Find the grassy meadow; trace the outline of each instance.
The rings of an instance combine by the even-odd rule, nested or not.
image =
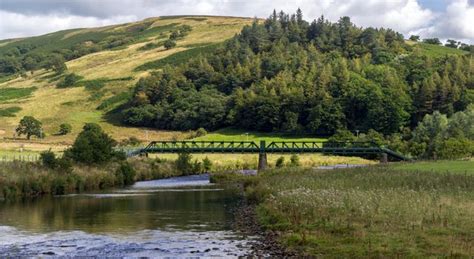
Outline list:
[[[258,142],[264,139],[266,142],[279,141],[323,141],[327,140],[323,138],[319,138],[308,136],[299,136],[282,134],[274,133],[265,133],[259,132],[245,131],[237,129],[230,128],[227,128],[208,133],[204,136],[195,138],[192,140],[203,141],[211,141],[209,140],[218,141],[251,141]]]
[[[474,175],[474,160],[470,160],[462,161],[451,161],[447,160],[439,161],[425,161],[413,163],[402,163],[394,165],[393,166],[395,169],[413,172],[433,172],[442,173],[465,174],[469,174]]]
[[[408,40],[406,42],[407,44],[412,46],[420,51],[420,52],[433,58],[446,56],[447,55],[463,55],[468,54],[468,52],[460,49],[456,49],[443,46],[439,45],[429,44],[421,42],[417,42]]]
[[[431,171],[413,171],[390,166],[372,166],[364,168],[329,170],[316,170],[291,167],[266,171],[257,177],[243,176],[228,177],[229,175],[217,174],[212,177],[218,182],[233,181],[244,181],[246,188],[246,194],[249,199],[257,202],[257,218],[262,226],[277,233],[279,242],[285,247],[303,256],[338,258],[357,258],[388,257],[409,258],[448,257],[469,258],[474,255],[474,174],[456,174],[457,162],[450,162],[454,169],[443,173]],[[416,165],[426,169],[426,164]],[[465,167],[465,163],[460,163],[459,167]]]

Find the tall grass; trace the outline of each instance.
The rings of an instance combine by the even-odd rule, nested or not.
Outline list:
[[[401,257],[452,256],[469,257],[474,255],[474,179],[474,175],[430,172],[412,172],[377,166],[375,167],[327,171],[306,170],[299,168],[291,168],[269,171],[260,176],[257,184],[247,187],[248,196],[260,202],[257,209],[260,222],[267,228],[281,232],[281,242],[302,254],[314,256],[345,257]]]
[[[88,191],[95,191],[123,185],[123,176],[117,174],[120,163],[111,163],[106,165],[94,167],[92,166],[74,166],[72,172],[63,172],[46,168],[37,163],[15,161],[13,162],[4,162],[0,164],[0,197],[9,199],[21,197],[31,197],[45,195],[58,195]],[[128,162],[136,173],[132,182],[136,181],[158,179],[181,175],[171,161],[161,160],[153,160],[133,159]]]

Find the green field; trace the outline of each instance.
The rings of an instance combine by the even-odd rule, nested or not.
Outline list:
[[[474,160],[468,161],[433,161],[425,162],[405,163],[393,165],[395,169],[414,172],[418,171],[427,172],[450,173],[465,174],[463,173],[474,174]]]
[[[203,141],[253,141],[258,142],[261,140],[265,140],[266,142],[279,141],[324,141],[327,139],[317,137],[305,136],[301,135],[299,136],[274,133],[268,133],[256,132],[248,131],[248,132],[237,129],[227,128],[213,132],[209,133],[204,136],[192,139],[194,140]]]

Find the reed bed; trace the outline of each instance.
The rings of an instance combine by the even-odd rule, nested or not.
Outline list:
[[[11,162],[2,162],[0,168],[0,198],[12,199],[22,197],[31,197],[45,195],[58,195],[88,191],[96,191],[114,187],[118,187],[123,186],[123,177],[117,173],[120,163],[110,163],[106,165],[98,166],[93,166],[75,165],[70,172],[65,172],[49,169],[37,163],[17,161]],[[181,175],[176,169],[174,163],[170,161],[141,159],[137,158],[128,161],[134,172],[133,181],[138,181],[164,178]]]

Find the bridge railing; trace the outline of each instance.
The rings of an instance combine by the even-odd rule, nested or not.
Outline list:
[[[268,144],[265,148],[265,152],[284,153],[292,153],[307,152],[311,153],[315,152],[337,154],[372,154],[376,154],[381,152],[381,148],[376,143],[370,142],[345,142],[303,141],[276,141]]]

